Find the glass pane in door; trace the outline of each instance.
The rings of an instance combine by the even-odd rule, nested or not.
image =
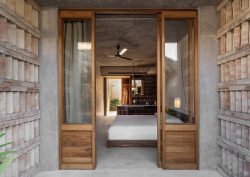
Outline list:
[[[166,124],[193,124],[195,119],[194,118],[194,57],[193,53],[194,49],[193,28],[193,20],[165,20],[165,90],[166,120]]]
[[[92,87],[91,62],[92,58],[91,53],[91,22],[90,18],[85,20],[77,21],[64,21],[63,41],[64,45],[63,47],[64,51],[64,100],[64,120],[66,124],[87,124],[91,123],[91,113],[92,109],[91,107],[92,101],[91,97],[92,93]]]

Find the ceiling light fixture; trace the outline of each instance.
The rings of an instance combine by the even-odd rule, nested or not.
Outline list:
[[[123,50],[118,54],[122,55],[126,53],[128,49],[124,48],[125,49],[121,49]]]

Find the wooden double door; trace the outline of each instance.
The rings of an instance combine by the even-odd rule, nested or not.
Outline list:
[[[197,10],[180,11],[144,10],[139,11],[123,10],[110,10],[110,13],[137,14],[155,14],[157,22],[157,123],[157,133],[158,137],[157,154],[158,158],[157,163],[159,167],[166,169],[198,169],[198,78],[198,46]],[[77,10],[78,11],[66,10],[59,10],[58,63],[59,89],[59,112],[60,124],[59,128],[60,140],[60,169],[95,169],[96,165],[96,109],[95,52],[95,13],[108,13],[107,9],[103,12],[99,10],[95,11]]]

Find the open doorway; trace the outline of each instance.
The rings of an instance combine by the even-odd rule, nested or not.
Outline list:
[[[127,105],[129,104],[130,96],[130,78],[126,76],[118,76],[116,77],[105,77],[104,80],[104,116],[116,116],[117,114],[117,107],[121,105]]]
[[[106,87],[106,93],[107,97],[106,98],[106,102],[107,116],[116,116],[117,114],[117,106],[121,104],[122,96],[122,80],[120,79],[113,79],[107,78]]]
[[[97,96],[97,102],[101,102],[101,99],[104,99],[104,115],[97,116],[97,168],[141,168],[145,167],[150,168],[157,168],[157,118],[155,114],[157,111],[156,99],[157,93],[156,89],[157,87],[157,37],[157,20],[156,15],[96,15],[96,59],[97,75],[103,78],[103,91],[104,97]],[[99,90],[98,86],[101,79],[97,78],[97,90]]]
[[[58,65],[59,83],[60,148],[60,169],[92,169],[96,167],[96,158],[98,162],[98,168],[156,168],[157,166],[169,169],[198,169],[198,148],[197,144],[198,130],[198,90],[197,78],[198,48],[197,11],[159,11],[144,15],[136,13],[128,15],[120,14],[100,14],[95,16],[95,11],[61,11],[59,21],[59,48],[60,52]],[[100,115],[100,107],[103,108],[104,89],[103,77],[125,76],[129,78],[129,103],[125,102],[117,106],[117,116],[108,116]],[[177,60],[171,55],[165,55],[171,50],[171,46],[165,46],[170,43],[178,43]],[[169,77],[172,71],[174,84],[170,89],[172,79]],[[172,70],[170,66],[175,66],[179,64]],[[157,16],[157,12],[162,14]]]

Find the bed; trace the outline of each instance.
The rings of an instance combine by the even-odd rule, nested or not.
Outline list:
[[[157,145],[157,116],[155,115],[118,115],[112,124],[108,131],[107,146],[108,147],[156,147]],[[167,122],[170,123],[183,123],[181,120],[175,117],[168,114],[167,117]]]

